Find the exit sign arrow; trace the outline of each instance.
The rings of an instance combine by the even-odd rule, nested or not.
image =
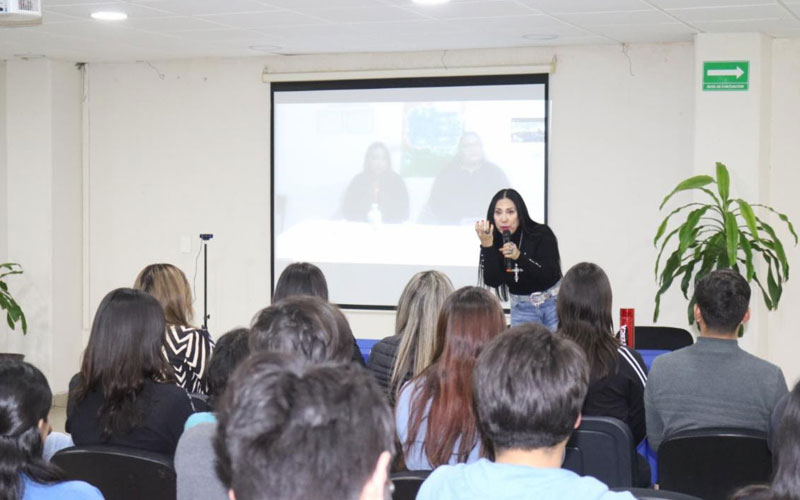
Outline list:
[[[749,87],[749,61],[705,61],[703,64],[702,82],[704,91],[746,91]]]
[[[739,79],[745,72],[738,66],[734,69],[709,69],[707,72],[708,76],[735,76],[736,79]]]

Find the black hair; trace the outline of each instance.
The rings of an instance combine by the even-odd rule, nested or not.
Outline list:
[[[363,486],[371,476],[381,453],[394,450],[394,422],[384,396],[369,373],[351,363],[310,365],[275,353],[254,353],[235,373],[220,403],[218,414],[218,429],[214,443],[218,472],[225,485],[233,490],[238,500],[273,498],[296,500],[311,498],[357,499]]]
[[[208,386],[208,405],[213,409],[224,391],[230,377],[235,369],[250,354],[249,337],[249,328],[237,328],[226,333],[217,340],[213,354],[209,362],[206,378]]]
[[[558,332],[577,343],[583,350],[589,364],[591,380],[597,380],[609,374],[616,364],[619,342],[614,336],[614,329],[612,315],[612,292],[610,283],[606,274],[597,264],[583,262],[573,266],[565,275],[561,284],[556,305],[559,325]]]
[[[8,360],[0,360],[0,500],[20,500],[24,494],[21,476],[25,475],[33,482],[47,484],[58,482],[63,479],[60,471],[42,459],[43,442],[39,427],[39,420],[46,421],[52,402],[52,392],[45,377],[39,369],[24,361]]]
[[[771,485],[751,485],[738,490],[731,498],[735,500],[800,500],[800,381],[788,395],[787,403],[778,427],[776,446],[773,451],[777,460],[777,465]]]
[[[347,320],[338,308],[319,297],[307,296],[290,296],[258,312],[251,323],[250,345],[251,351],[274,351],[298,355],[310,361],[319,362],[330,360],[335,361],[346,361],[351,359],[353,354],[353,336]]]
[[[588,387],[588,375],[585,358],[580,348],[573,342],[552,332],[543,325],[529,323],[509,329],[494,339],[482,352],[477,363],[473,382],[475,405],[481,429],[493,446],[495,452],[514,449],[529,450],[554,447],[569,437],[579,416]]]
[[[327,282],[324,275],[320,269],[312,263],[300,262],[291,264],[285,268],[278,279],[272,299],[273,303],[290,296],[298,295],[319,297],[327,301],[328,299],[328,291]]]
[[[142,421],[141,411],[136,409],[136,398],[143,388],[146,380],[173,381],[172,368],[161,353],[166,327],[164,313],[161,304],[149,293],[129,288],[119,288],[108,293],[101,302],[93,320],[89,341],[83,356],[79,382],[70,394],[70,407],[81,401],[92,391],[100,391],[104,402],[99,413],[104,437],[129,432]]]
[[[718,333],[729,334],[735,334],[748,309],[751,293],[750,287],[746,280],[736,271],[731,269],[719,269],[712,272],[700,279],[695,286],[694,299],[701,312],[702,318],[708,329]]]

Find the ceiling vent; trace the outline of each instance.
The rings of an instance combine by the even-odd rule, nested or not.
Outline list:
[[[40,24],[42,21],[41,4],[41,0],[0,0],[0,26],[8,26],[23,25]]]

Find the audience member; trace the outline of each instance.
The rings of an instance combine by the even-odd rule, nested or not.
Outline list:
[[[732,496],[732,500],[800,500],[800,383],[798,383],[788,395],[781,417],[777,433],[777,439],[773,451],[777,465],[771,485],[761,485],[747,486]]]
[[[64,481],[61,472],[42,458],[45,439],[50,429],[48,415],[52,402],[52,394],[48,382],[40,370],[26,362],[13,360],[0,360],[0,497],[4,500],[84,500],[103,499],[102,494],[94,487],[82,481]]]
[[[311,365],[273,353],[256,353],[238,369],[220,405],[218,434],[215,443],[220,476],[231,491],[230,498],[245,500],[272,498],[286,500],[303,500],[313,498],[327,498],[347,500],[384,500],[389,497],[388,469],[394,444],[391,414],[383,395],[369,374],[350,363]]]
[[[110,444],[131,447],[170,455],[174,452],[185,421],[194,410],[191,399],[185,390],[174,384],[173,370],[161,354],[165,325],[164,313],[158,301],[149,294],[129,288],[119,288],[108,293],[99,306],[92,325],[89,341],[84,354],[80,373],[71,380],[66,427],[76,445]]]
[[[217,477],[214,469],[212,441],[216,428],[216,414],[209,412],[194,413],[187,421],[176,449],[174,465],[177,475],[177,500],[227,499],[227,491]],[[249,342],[249,330],[245,328],[238,328],[224,334],[218,341],[213,355],[209,363],[207,378],[209,390],[209,405],[214,411],[226,387],[230,377],[238,365],[242,363],[250,353]]]
[[[624,346],[615,338],[612,314],[612,289],[606,273],[596,264],[583,262],[573,266],[563,278],[557,304],[557,311],[560,325],[558,332],[576,343],[583,351],[588,362],[590,378],[588,391],[582,410],[582,415],[614,417],[626,423],[631,430],[636,444],[646,437],[646,428],[644,404],[644,393],[647,377],[645,364],[640,354]]]
[[[750,319],[749,302],[751,291],[745,279],[733,269],[712,271],[695,285],[694,318],[700,329],[700,336],[694,345],[660,356],[653,362],[645,394],[648,443],[656,450],[664,438],[680,431],[716,427],[744,428],[767,432],[771,414],[777,402],[788,390],[780,368],[744,351],[738,346],[737,335],[740,326]]]
[[[580,348],[570,340],[553,333],[540,324],[528,323],[511,329],[494,339],[482,352],[476,366],[473,384],[477,417],[486,438],[494,449],[495,461],[483,458],[472,464],[446,465],[438,468],[425,480],[417,496],[418,500],[437,500],[490,498],[495,500],[525,498],[611,499],[616,498],[633,500],[631,493],[613,493],[601,482],[591,477],[581,477],[571,471],[561,468],[567,442],[573,430],[579,426],[583,401],[587,391],[588,364]]]
[[[389,396],[390,404],[394,401],[402,386],[409,378],[417,376],[431,364],[436,348],[436,324],[440,310],[448,295],[453,292],[453,287],[448,277],[442,273],[431,270],[415,274],[408,283],[402,293],[397,308],[395,327],[395,335],[383,339],[375,344],[372,348],[367,366],[373,373],[381,386]]]
[[[134,288],[148,293],[157,299],[163,309],[167,325],[162,348],[163,354],[173,368],[176,380],[179,386],[194,394],[207,394],[208,388],[205,378],[208,363],[214,348],[214,344],[208,331],[192,325],[193,316],[192,295],[188,280],[180,269],[170,264],[153,264],[144,268],[135,279]]]
[[[505,318],[499,301],[486,290],[475,287],[465,287],[456,291],[447,298],[438,319],[437,330],[437,349],[432,365],[404,386],[398,397],[395,415],[399,440],[402,444],[407,468],[411,470],[429,470],[444,464],[462,462],[473,462],[486,453],[482,449],[479,431],[473,412],[472,382],[474,365],[482,348],[505,328]]]
[[[318,297],[328,302],[328,291],[327,282],[321,270],[313,264],[304,262],[290,264],[284,269],[279,278],[271,300],[273,304],[285,298],[292,296],[307,296]],[[355,338],[351,331],[351,360],[362,366],[366,365]]]
[[[346,320],[337,308],[319,297],[294,295],[279,301],[256,314],[248,336],[249,347],[252,352],[268,352],[286,354],[313,365],[327,361],[346,362],[350,360],[350,339],[352,335]],[[222,484],[214,473],[212,442],[217,427],[211,423],[205,422],[194,426],[186,430],[180,440],[175,459],[178,488],[178,500],[225,500],[227,488]],[[216,356],[226,347],[222,338],[219,343],[209,370],[213,371]],[[216,410],[217,399],[213,397],[212,402]]]

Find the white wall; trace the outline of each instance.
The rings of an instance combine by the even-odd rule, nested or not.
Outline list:
[[[216,236],[209,246],[211,329],[217,335],[234,326],[247,323],[255,311],[267,303],[270,266],[268,260],[268,153],[269,87],[261,82],[260,73],[265,64],[272,71],[284,71],[424,67],[439,63],[439,55],[427,53],[377,58],[373,55],[285,58],[259,60],[156,63],[156,69],[143,64],[96,64],[90,68],[90,201],[89,224],[91,311],[109,289],[130,284],[139,268],[153,261],[175,262],[192,277],[198,232],[212,232]],[[551,163],[550,208],[552,226],[561,240],[564,268],[582,260],[593,260],[606,268],[614,283],[618,306],[636,307],[642,322],[649,323],[654,290],[652,237],[660,219],[655,200],[665,195],[665,188],[692,173],[692,48],[690,44],[632,46],[627,57],[616,47],[458,52],[449,56],[448,64],[492,65],[549,62],[554,53],[558,58],[557,70],[552,77],[553,135]],[[348,313],[357,336],[382,337],[394,331],[392,314]],[[665,312],[661,320],[669,324],[686,323],[681,309]],[[178,240],[185,235],[193,240],[192,254],[181,254]],[[650,209],[631,210],[644,201]]]
[[[212,60],[90,65],[88,73],[86,156],[82,246],[88,266],[85,270],[84,338],[99,300],[113,288],[131,285],[137,272],[146,264],[159,261],[172,262],[184,269],[192,282],[200,232],[216,234],[209,246],[210,328],[216,336],[237,325],[247,324],[255,311],[267,304],[269,293],[269,87],[260,80],[263,67],[279,72],[385,70],[390,77],[394,69],[439,67],[440,53],[309,56],[238,60]],[[615,296],[614,307],[635,307],[638,325],[651,323],[655,290],[653,268],[656,252],[651,243],[656,227],[665,214],[658,211],[660,200],[677,182],[704,168],[695,164],[695,50],[692,44],[631,45],[626,52],[614,46],[460,51],[447,53],[449,66],[495,66],[545,63],[557,56],[558,64],[551,78],[552,134],[550,162],[550,223],[559,237],[564,269],[584,259],[599,263],[609,273]],[[793,192],[797,177],[800,64],[800,41],[778,41],[774,43],[771,115],[773,164],[770,180],[771,203],[800,222],[800,201]],[[799,326],[791,311],[797,287],[793,280],[788,286],[779,312],[770,313],[767,352],[758,353],[780,364],[791,382],[798,377],[795,332]],[[354,331],[358,337],[381,337],[393,333],[392,313],[348,312]],[[685,301],[673,290],[664,299],[659,324],[686,326]],[[62,233],[61,225],[74,223],[74,210],[62,218],[53,211],[54,239],[61,240],[77,226]],[[198,261],[196,321],[202,322],[202,258]],[[55,170],[50,185],[71,181],[74,169]],[[54,263],[77,260],[73,250],[53,254]],[[14,212],[27,226],[36,222],[37,213]],[[190,253],[181,252],[181,238],[191,240]],[[59,154],[72,157],[74,150],[55,146]],[[797,248],[789,249],[790,260],[797,262]]]

